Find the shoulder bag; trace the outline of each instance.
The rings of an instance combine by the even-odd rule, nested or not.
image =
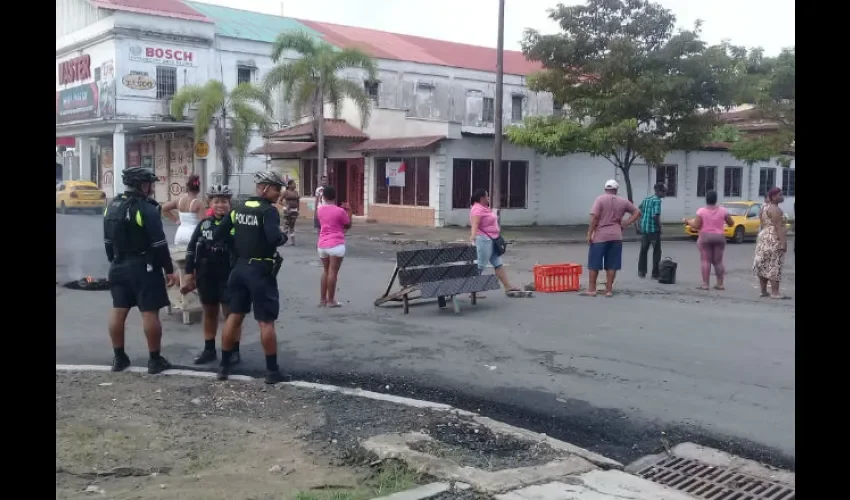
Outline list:
[[[507,247],[507,243],[500,233],[499,237],[493,238],[488,234],[479,228],[482,233],[490,239],[493,245],[493,253],[497,256],[501,256],[506,253]]]

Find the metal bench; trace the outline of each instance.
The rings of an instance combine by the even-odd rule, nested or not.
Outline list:
[[[395,269],[383,295],[374,302],[376,307],[391,301],[402,302],[404,314],[409,314],[409,301],[418,299],[437,298],[439,308],[447,307],[447,299],[451,299],[455,313],[460,313],[460,305],[457,296],[468,293],[472,295],[471,304],[476,305],[476,293],[500,288],[499,281],[495,275],[482,275],[475,263],[477,256],[475,247],[468,245],[403,251],[397,252]],[[399,291],[391,292],[397,278],[401,287]]]

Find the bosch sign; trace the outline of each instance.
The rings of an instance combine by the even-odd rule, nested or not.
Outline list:
[[[182,66],[193,66],[195,65],[193,52],[180,49],[153,47],[149,47],[131,46],[129,51],[130,53],[129,60],[156,64]]]

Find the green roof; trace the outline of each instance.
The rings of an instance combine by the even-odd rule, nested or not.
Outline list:
[[[301,30],[321,39],[321,34],[294,19],[278,16],[191,1],[184,2],[214,21],[217,35],[227,37],[262,42],[273,43],[281,32],[292,30]]]

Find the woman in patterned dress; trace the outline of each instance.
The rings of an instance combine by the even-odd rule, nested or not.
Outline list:
[[[759,279],[762,297],[769,297],[773,299],[781,299],[788,298],[780,294],[780,283],[787,247],[787,238],[785,225],[783,219],[783,213],[779,205],[784,199],[781,189],[773,186],[768,192],[766,198],[766,204],[760,212],[760,220],[761,228],[758,235],[756,245],[753,272]],[[768,292],[768,283],[771,287]]]

